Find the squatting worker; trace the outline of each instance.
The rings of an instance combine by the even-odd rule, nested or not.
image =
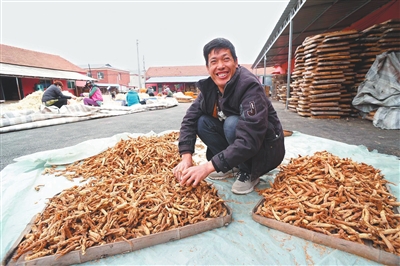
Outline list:
[[[103,103],[103,98],[101,90],[94,84],[90,81],[87,81],[85,85],[85,88],[89,88],[89,97],[85,97],[83,100],[84,105],[97,106],[101,106]]]
[[[63,84],[61,81],[57,80],[45,90],[42,97],[42,101],[45,106],[55,106],[59,108],[60,108],[64,105],[68,105],[68,99],[76,99],[76,96],[68,96],[63,94],[62,91]]]
[[[190,186],[196,186],[213,172],[226,173],[236,167],[240,168],[236,175],[236,179],[232,186],[232,192],[238,194],[246,194],[251,192],[259,181],[259,177],[275,168],[282,162],[285,153],[283,129],[276,112],[267,96],[257,77],[248,70],[239,65],[234,46],[231,42],[223,38],[218,38],[211,41],[204,46],[203,52],[208,72],[211,77],[199,81],[197,86],[201,92],[188,109],[181,124],[179,143],[179,150],[182,160],[173,170],[174,176],[179,180],[181,185]],[[196,135],[207,145],[206,155],[208,162],[197,166],[192,165],[192,155],[195,149]]]

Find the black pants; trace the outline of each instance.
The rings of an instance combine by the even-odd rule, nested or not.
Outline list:
[[[60,98],[58,99],[54,99],[58,101],[56,101],[53,103],[49,105],[48,105],[46,101],[46,106],[55,106],[59,108],[60,108],[64,105],[67,105],[68,103],[68,99],[64,98]]]

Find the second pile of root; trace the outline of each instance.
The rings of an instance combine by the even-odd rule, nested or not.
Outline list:
[[[312,156],[306,156],[293,159],[287,166],[281,166],[281,170],[277,175],[271,187],[259,192],[265,200],[258,208],[256,212],[259,215],[332,236],[364,244],[368,241],[372,242],[373,246],[400,256],[400,214],[395,212],[395,207],[400,206],[400,202],[396,202],[396,198],[389,192],[386,186],[388,182],[383,177],[378,169],[363,163],[357,163],[349,159],[342,159],[325,151],[316,153]]]

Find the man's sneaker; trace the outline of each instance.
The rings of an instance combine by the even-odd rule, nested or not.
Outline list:
[[[234,168],[225,173],[221,172],[217,172],[215,171],[209,174],[208,177],[213,180],[220,180],[233,177],[239,170],[238,168],[234,167]]]
[[[254,187],[259,183],[260,179],[260,178],[254,179],[256,180],[251,181],[250,174],[245,172],[239,171],[236,175],[237,179],[233,184],[231,190],[233,193],[238,194],[247,194],[253,191]]]

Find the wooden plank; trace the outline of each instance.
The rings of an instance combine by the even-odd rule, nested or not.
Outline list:
[[[325,67],[318,66],[317,71],[330,70],[332,70],[345,69],[349,67],[345,65],[343,66],[323,66]],[[313,66],[311,69],[315,69]]]
[[[321,54],[317,55],[321,58],[326,57],[341,56],[349,56],[351,55],[349,51],[342,51],[340,52],[335,52],[323,54]],[[305,58],[307,56],[306,54]],[[311,54],[310,56],[312,56]]]
[[[304,65],[307,66],[314,65],[318,62],[314,61],[309,61],[311,62],[305,62]]]
[[[345,98],[350,98],[352,96],[351,93],[341,93],[341,97],[342,99]]]
[[[312,82],[313,85],[324,84],[336,83],[340,83],[346,81],[345,79],[327,79],[325,80],[316,80]]]
[[[316,47],[320,44],[316,42],[311,42],[311,43],[304,45],[304,51],[307,50],[308,50]]]
[[[322,61],[317,63],[317,66],[321,66],[334,65],[334,66],[339,65],[348,65],[351,63],[348,61]]]
[[[340,60],[347,59],[347,61],[349,61],[351,57],[351,55],[331,55],[333,56],[323,57],[318,57],[317,60],[318,61],[335,60]]]
[[[379,39],[378,43],[387,43],[396,42],[400,41],[400,38],[398,37],[393,37],[395,38],[391,37],[393,38],[383,38]]]
[[[344,111],[339,107],[310,107],[310,110],[313,111]]]
[[[338,111],[311,111],[311,114],[314,115],[318,116],[319,115],[344,115],[344,112]]]
[[[311,104],[312,103],[321,102],[325,102],[338,101],[336,102],[340,101],[340,97],[331,97],[329,98],[320,98],[310,99]]]
[[[338,79],[345,78],[345,77],[343,73],[341,74],[335,75],[331,75],[313,76],[314,80],[327,79],[333,79],[340,78]]]
[[[311,103],[309,104],[311,109],[311,107],[328,106],[326,107],[333,106],[340,106],[338,102],[322,102],[320,103]]]
[[[343,74],[343,71],[341,70],[337,71],[324,71],[310,72],[306,72],[304,73],[309,73],[314,76],[323,75],[336,75]]]
[[[377,54],[377,52],[368,52],[364,53],[361,53],[360,56],[363,57],[372,56],[376,56]]]
[[[379,43],[379,47],[388,47],[392,46],[395,47],[399,47],[400,45],[400,39],[399,41],[395,41],[387,43]]]
[[[349,48],[347,45],[346,47],[342,47],[326,48],[320,48],[316,49],[316,52],[317,54],[330,52],[337,51],[344,51],[349,50]]]
[[[312,53],[316,52],[317,49],[316,48],[312,49],[307,50],[306,48],[305,53],[310,54],[314,54]]]
[[[356,30],[348,30],[344,31],[335,31],[327,33],[324,34],[325,38],[334,37],[350,35],[356,34],[359,32]]]
[[[339,46],[348,46],[349,44],[349,42],[332,42],[326,43],[326,42],[323,44],[319,44],[318,47],[321,48],[327,48]]]
[[[297,106],[296,109],[297,111],[302,112],[310,112],[310,109],[307,107]]]
[[[343,86],[341,84],[335,83],[336,84],[331,84],[317,85],[313,85],[309,87],[311,90],[315,89],[319,90],[317,89],[330,89],[335,88],[339,89]]]
[[[325,37],[321,35],[313,35],[315,36],[310,36],[306,37],[302,44],[303,46],[303,47],[309,44],[316,42],[320,42]]]
[[[323,115],[311,115],[311,118],[316,119],[340,119],[341,117],[341,116]]]
[[[297,112],[300,116],[309,117],[311,116],[311,113],[307,112],[303,112],[299,111]]]
[[[361,35],[359,33],[355,33],[353,34],[345,35],[341,36],[337,36],[327,37],[321,42],[325,43],[327,42],[338,41],[347,40],[359,38]]]
[[[341,93],[338,89],[334,88],[335,89],[318,90],[312,90],[309,92],[311,95],[320,94],[330,93],[337,92]]]
[[[310,95],[311,100],[312,99],[319,98],[329,97],[340,96],[341,93],[339,92],[331,92],[333,93],[328,93],[316,94]]]

